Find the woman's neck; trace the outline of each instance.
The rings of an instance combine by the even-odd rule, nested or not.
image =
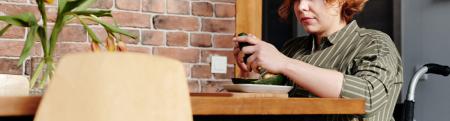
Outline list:
[[[315,34],[316,38],[316,44],[318,45],[320,44],[322,39],[325,37],[329,36],[334,33],[340,30],[346,26],[348,24],[344,21],[341,21],[337,23],[332,26],[326,30],[322,32],[318,33]]]

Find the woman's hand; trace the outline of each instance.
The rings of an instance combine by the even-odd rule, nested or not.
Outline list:
[[[281,73],[281,70],[288,64],[286,64],[290,58],[286,57],[285,55],[281,53],[272,45],[259,39],[255,36],[250,34],[251,35],[238,37],[233,38],[234,43],[235,41],[234,54],[239,67],[243,70],[246,71],[254,71],[259,73],[258,70],[259,66],[260,67],[264,68],[268,72],[276,74]],[[251,46],[247,46],[242,48],[242,50],[240,50],[238,46],[238,42],[247,42],[251,44]],[[247,59],[247,63],[244,63],[242,55],[244,54],[251,54],[251,56]]]

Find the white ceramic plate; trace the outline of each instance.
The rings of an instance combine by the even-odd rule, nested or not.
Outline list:
[[[294,87],[290,86],[272,85],[251,84],[226,84],[228,85],[223,85],[224,89],[231,92],[243,92],[260,93],[287,93]]]

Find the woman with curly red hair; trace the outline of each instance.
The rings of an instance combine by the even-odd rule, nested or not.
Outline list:
[[[236,45],[234,49],[234,53],[239,67],[244,71],[249,72],[258,72],[262,69],[270,73],[283,75],[289,79],[288,85],[293,85],[294,89],[290,92],[290,96],[337,98],[364,98],[365,102],[367,115],[334,115],[314,116],[309,120],[356,120],[383,121],[394,120],[392,114],[400,91],[403,83],[403,70],[401,58],[395,46],[389,36],[382,32],[374,30],[362,28],[358,26],[357,22],[352,19],[354,15],[362,11],[367,0],[284,0],[284,1],[278,12],[281,18],[286,19],[292,10],[298,21],[309,35],[287,40],[280,52],[272,45],[252,35],[232,38]],[[247,46],[239,50],[238,42],[248,42],[252,46]],[[250,54],[246,64],[241,56],[245,54]]]

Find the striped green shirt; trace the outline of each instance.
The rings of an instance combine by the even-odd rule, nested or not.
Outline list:
[[[384,121],[393,120],[393,112],[403,81],[403,71],[401,58],[394,44],[388,35],[382,32],[374,30],[359,28],[355,20],[337,32],[323,39],[319,45],[315,45],[314,36],[308,36],[295,38],[287,41],[284,46],[282,52],[289,57],[294,58],[321,68],[336,70],[344,74],[343,86],[340,95],[343,98],[364,98],[366,101],[366,110],[367,114],[362,116],[354,115],[335,115],[311,116],[304,120],[327,120],[336,121],[346,120]],[[316,97],[306,90],[296,86],[290,93],[291,97]]]

